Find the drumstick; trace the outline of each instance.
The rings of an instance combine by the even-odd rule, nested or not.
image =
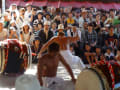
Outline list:
[[[32,56],[37,56],[37,54],[36,53],[32,53]]]

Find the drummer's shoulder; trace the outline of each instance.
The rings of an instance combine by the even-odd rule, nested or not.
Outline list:
[[[50,56],[47,54],[42,55],[39,59],[41,61],[48,58]]]

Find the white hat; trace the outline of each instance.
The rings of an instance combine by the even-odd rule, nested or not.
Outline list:
[[[10,24],[15,23],[15,20],[11,20],[10,23]]]
[[[24,22],[22,26],[23,27],[27,25],[29,26],[29,23],[25,22]]]
[[[8,13],[6,12],[2,15],[4,16],[8,16]]]
[[[31,5],[32,4],[28,3],[25,5],[26,7],[31,6]]]
[[[41,90],[41,87],[39,82],[36,76],[30,75],[23,75],[19,77],[18,77],[15,83],[15,86],[16,90]]]
[[[13,27],[11,27],[8,29],[15,31],[17,30]]]
[[[58,31],[60,29],[64,29],[64,25],[63,24],[59,24],[58,27]]]
[[[45,20],[44,25],[50,25],[50,21],[46,21]]]

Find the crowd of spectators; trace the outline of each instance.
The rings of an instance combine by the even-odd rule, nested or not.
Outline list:
[[[7,10],[1,15],[0,26],[0,41],[7,39],[17,39],[21,41],[21,42],[25,42],[30,45],[31,45],[32,52],[36,53],[36,55],[38,54],[43,44],[44,44],[53,37],[58,35],[58,32],[64,32],[66,37],[70,36],[71,37],[78,35],[80,39],[76,42],[70,44],[70,49],[73,54],[80,57],[85,64],[90,64],[97,61],[104,59],[109,61],[110,60],[116,60],[116,56],[120,55],[119,54],[120,42],[120,11],[118,10],[110,9],[109,11],[101,10],[96,10],[98,9],[92,7],[88,8],[83,7],[79,8],[63,7],[59,8],[49,7],[42,7],[44,8],[34,7],[30,4],[26,4],[25,7],[19,7],[15,4],[12,4],[9,9],[5,9]],[[33,56],[33,62],[37,63],[37,56]],[[62,29],[58,27],[61,23],[63,25]]]

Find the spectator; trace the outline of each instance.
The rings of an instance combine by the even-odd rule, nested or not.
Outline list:
[[[97,43],[97,34],[95,30],[93,30],[93,24],[91,23],[89,23],[88,27],[88,31],[85,33],[86,39],[85,41],[89,44],[90,44],[91,47],[94,52],[95,48],[95,47]]]
[[[109,46],[106,50],[105,57],[107,61],[114,60],[114,53],[112,52],[112,48],[110,47]]]
[[[41,30],[38,34],[38,35],[41,39],[41,43],[44,44],[53,37],[53,33],[50,29],[49,31],[50,27],[50,22],[49,21],[45,21],[44,24],[44,30]]]
[[[6,11],[4,14],[4,28],[8,29],[10,22],[9,18],[8,17],[8,13]]]
[[[24,13],[25,15],[25,10],[26,9],[22,8],[20,10],[20,15],[17,19],[16,24],[18,24],[19,28],[18,26],[19,30],[21,30],[24,22],[25,22],[25,18]]]
[[[8,34],[7,36],[8,33],[7,30],[3,28],[3,22],[0,22],[0,41],[2,41],[8,38]]]
[[[20,39],[22,42],[26,42],[26,43],[30,44],[30,41],[32,33],[30,30],[30,26],[28,24],[24,23],[23,26],[22,31],[20,33]]]
[[[57,25],[54,21],[51,26],[51,30],[53,33],[55,35],[57,31]]]
[[[109,33],[110,34],[106,35],[106,41],[112,49],[114,49],[115,52],[118,46],[118,42],[117,38],[118,40],[117,35],[114,34],[114,28],[115,27],[111,26],[109,28]]]
[[[87,11],[86,10],[82,10],[80,19],[79,20],[79,27],[82,28],[83,28],[83,25],[85,21],[88,21],[86,20],[87,16]]]
[[[34,53],[36,55],[32,57],[32,62],[34,63],[38,63],[38,57],[37,59],[38,54],[40,51],[42,44],[41,43],[41,39],[39,37],[35,37],[33,41],[33,44],[31,48],[32,49],[32,53]]]
[[[70,25],[75,24],[75,20],[74,20],[72,12],[71,12],[68,14],[67,23],[68,24]]]
[[[28,18],[29,19],[32,13],[32,8],[31,4],[27,3],[26,6],[25,18]]]
[[[93,62],[94,63],[96,53],[95,55],[94,51],[93,53],[91,47],[87,42],[85,45],[85,49],[84,53],[83,62],[86,64],[90,64],[90,66]]]
[[[19,39],[15,28],[14,27],[10,27],[9,32],[9,37],[7,38],[12,39]]]

